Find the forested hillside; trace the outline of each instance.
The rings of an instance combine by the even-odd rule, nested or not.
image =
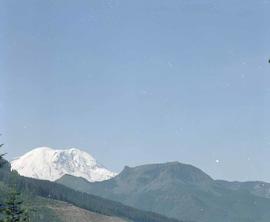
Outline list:
[[[23,208],[27,210],[29,214],[30,221],[33,222],[78,222],[76,221],[85,222],[125,222],[128,220],[119,219],[121,218],[107,216],[76,207],[74,205],[64,202],[46,198],[41,197],[27,193],[23,193],[20,198],[23,202]],[[0,203],[4,202],[8,195],[8,190],[11,190],[2,182],[0,182]]]
[[[177,222],[178,220],[174,219],[170,219],[164,216],[155,213],[147,212],[135,209],[136,208],[129,207],[117,202],[108,200],[92,195],[76,191],[72,189],[68,188],[63,185],[47,181],[28,178],[20,176],[15,172],[10,173],[8,165],[4,168],[0,170],[0,180],[5,184],[9,186],[16,183],[16,188],[20,191],[26,193],[43,197],[50,199],[61,200],[72,204],[78,207],[98,213],[105,215],[118,217],[130,220],[136,222]]]
[[[269,189],[266,183],[225,183],[220,181],[216,181],[199,169],[191,165],[183,164],[177,162],[144,165],[131,168],[127,167],[118,175],[112,179],[101,182],[90,183],[82,178],[65,175],[58,182],[75,189],[93,194],[102,196],[103,198],[120,201],[124,204],[144,210],[153,211],[171,217],[184,220],[191,220],[205,222],[269,222],[270,214],[270,199],[266,197]]]

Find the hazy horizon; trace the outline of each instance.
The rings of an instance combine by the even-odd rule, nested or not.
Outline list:
[[[0,124],[1,142],[9,160],[25,153],[36,147],[45,146],[57,149],[64,149],[75,147],[87,151],[111,171],[120,172],[125,165],[132,166],[151,163],[160,163],[174,161],[191,164],[203,170],[213,178],[244,181],[249,180],[262,180],[270,183],[269,169],[270,165],[270,65],[268,61],[270,54],[270,36],[269,21],[270,1],[217,1],[207,0],[199,2],[193,0],[147,1],[103,0],[60,1],[13,1],[5,0],[0,2]]]

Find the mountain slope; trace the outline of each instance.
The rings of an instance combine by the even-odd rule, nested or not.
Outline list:
[[[66,174],[68,174],[84,178],[91,182],[94,181],[100,181],[104,180],[109,179],[116,174],[110,171],[105,168],[100,164],[89,154],[83,151],[74,148],[66,150],[56,150],[46,147],[41,147],[35,149],[16,159],[11,162],[12,169],[16,170],[19,174],[25,176],[34,178],[47,180],[54,181]]]
[[[52,211],[58,219],[59,221],[64,222],[79,222],[77,221],[84,222],[90,222],[88,221],[95,222],[128,222],[128,220],[126,220],[116,217],[103,215],[98,213],[87,210],[80,208],[68,203],[60,201],[52,200],[47,201],[49,200],[43,198],[41,207],[44,209],[44,207],[47,209]],[[36,222],[41,222],[40,219]],[[40,211],[43,212],[43,210]]]
[[[236,190],[230,189],[216,181],[200,170],[190,165],[175,162],[171,163],[146,165],[132,168],[127,167],[117,176],[109,180],[101,182],[90,183],[81,178],[75,178],[71,176],[64,176],[56,182],[61,183],[78,190],[99,195],[105,198],[116,200],[128,205],[142,209],[152,211],[183,220],[190,220],[206,222],[228,222],[249,222],[253,221],[260,222],[268,222],[270,217],[270,199],[259,197],[245,190]]]
[[[0,180],[7,186],[11,186],[12,184],[16,184],[16,187],[20,192],[29,193],[32,195],[66,202],[83,209],[97,213],[109,216],[121,218],[125,220],[136,222],[179,222],[178,220],[169,218],[156,213],[149,212],[140,210],[127,206],[115,201],[109,200],[93,195],[76,191],[60,184],[44,180],[40,180],[32,178],[29,178],[18,175],[15,171],[11,172],[8,170],[0,169]]]
[[[84,222],[90,222],[88,221],[95,222],[127,222],[127,220],[124,220],[120,218],[107,216],[100,214],[76,207],[73,205],[63,202],[58,201],[54,201],[54,203],[52,204],[47,205],[47,209],[48,208],[55,212],[55,214],[59,217],[61,221],[66,222],[79,222],[77,221]]]
[[[82,209],[68,203],[51,199],[44,198],[37,196],[30,195],[24,192],[21,198],[24,200],[24,208],[30,209],[30,221],[35,222],[75,222],[79,221],[82,222],[86,222],[90,221],[93,222],[126,222],[128,221],[115,217],[111,217],[100,214]],[[6,199],[6,195],[9,189],[3,182],[0,182],[0,204]]]
[[[248,192],[252,194],[260,197],[269,198],[270,200],[270,184],[265,182],[259,181],[238,182],[236,182],[238,181],[230,182],[222,180],[217,180],[216,183],[228,189],[238,191],[240,190]]]

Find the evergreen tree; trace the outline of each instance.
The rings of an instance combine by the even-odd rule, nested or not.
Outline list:
[[[3,205],[0,202],[0,212],[2,217],[0,217],[0,222],[18,222],[29,221],[29,217],[27,212],[22,206],[23,202],[24,201],[20,200],[20,193],[14,189],[10,191],[6,200]],[[0,154],[0,168],[5,162],[3,156],[6,154]],[[0,144],[0,149],[3,145],[4,144]]]
[[[8,196],[1,211],[3,215],[3,220],[0,221],[3,222],[18,222],[29,221],[29,217],[27,212],[26,209],[23,208],[23,202],[20,198],[20,193],[15,190],[12,190],[8,195]]]
[[[4,154],[0,152],[0,167],[2,167],[3,166],[5,162],[3,157],[4,157],[5,154]],[[0,148],[2,148],[4,144],[0,144]],[[1,133],[0,136],[2,135]]]
[[[2,166],[3,162],[3,156],[5,155],[0,153],[0,168]],[[0,201],[0,215],[1,217],[1,212],[3,209],[3,205]],[[4,144],[0,144],[0,149],[3,145]],[[1,219],[0,221],[2,221]]]
[[[6,154],[1,154],[0,152],[0,167],[3,165],[4,161],[3,156]],[[5,144],[0,144],[0,149],[1,147]]]

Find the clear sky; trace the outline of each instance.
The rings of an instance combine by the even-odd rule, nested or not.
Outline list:
[[[268,61],[270,54],[270,0],[264,0],[116,0],[48,0],[44,1],[28,0],[1,0],[0,5],[0,122],[1,142],[5,143],[5,150],[11,159],[39,146],[48,146],[54,148],[65,148],[76,147],[88,151],[100,162],[112,170],[119,172],[126,165],[132,166],[156,162],[178,161],[192,164],[202,169],[215,178],[234,180],[261,180],[270,181],[270,65]]]

